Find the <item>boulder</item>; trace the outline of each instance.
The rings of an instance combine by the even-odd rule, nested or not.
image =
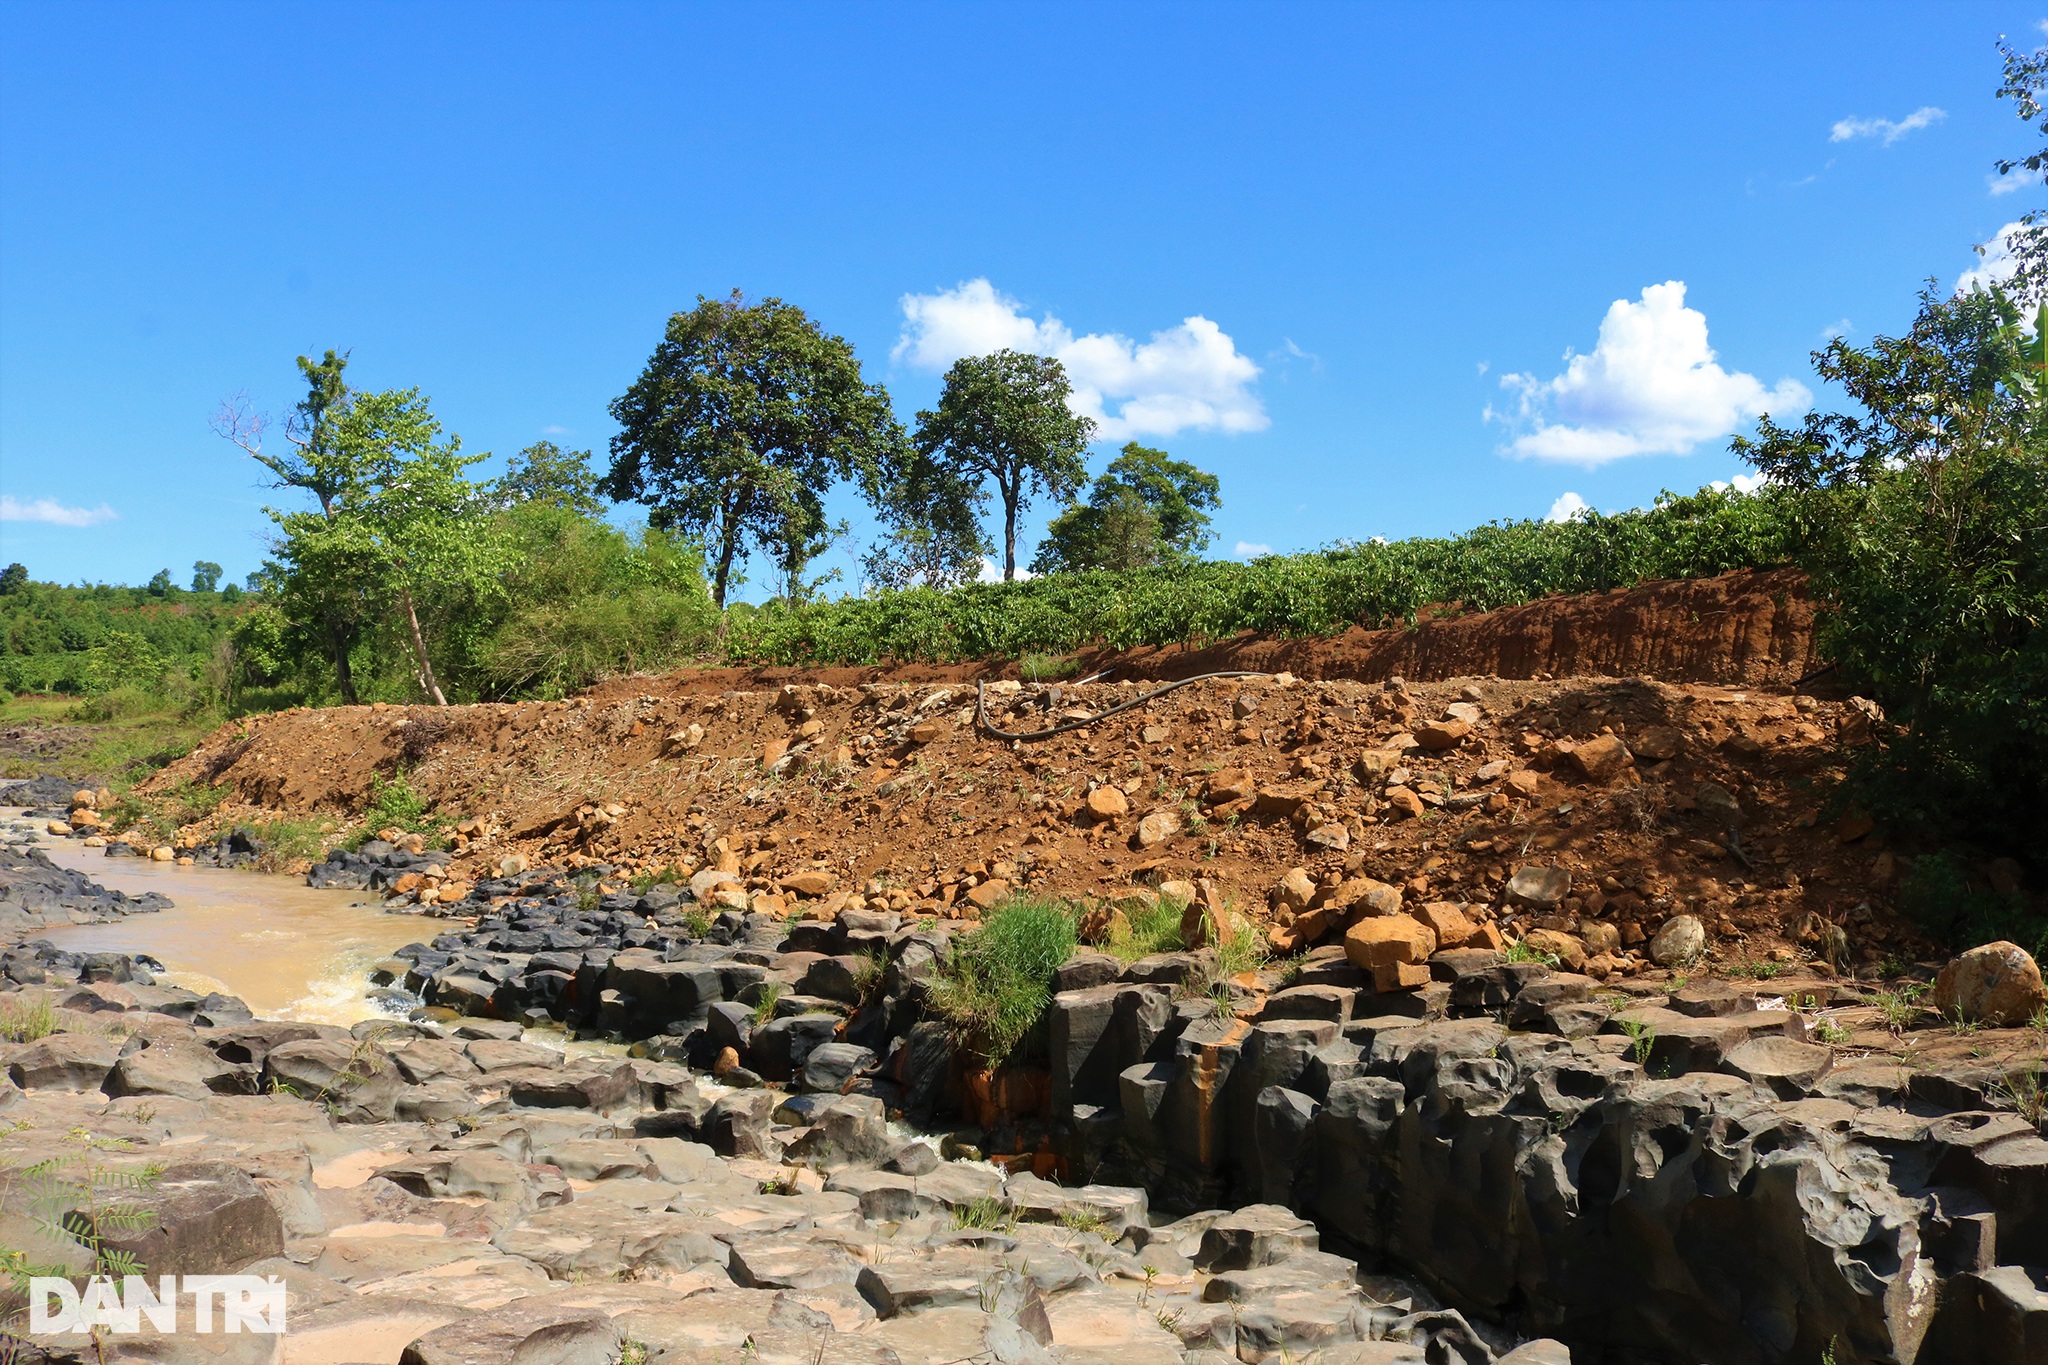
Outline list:
[[[120,1192],[121,1221],[96,1229],[103,1249],[128,1253],[152,1275],[231,1274],[259,1259],[283,1254],[284,1230],[279,1214],[256,1181],[232,1164],[208,1161],[169,1166],[148,1186]]]
[[[1345,949],[1348,960],[1355,966],[1368,970],[1384,964],[1405,963],[1416,964],[1425,963],[1436,950],[1436,937],[1430,928],[1410,915],[1395,914],[1361,919],[1345,933]]]
[[[1666,921],[1652,940],[1648,951],[1653,962],[1662,967],[1682,966],[1698,958],[1705,950],[1707,940],[1704,925],[1696,916],[1679,914]]]
[[[1569,756],[1571,764],[1584,779],[1595,782],[1607,782],[1632,765],[1633,759],[1627,745],[1615,735],[1604,734],[1575,745]]]
[[[1510,901],[1536,909],[1547,910],[1558,906],[1570,891],[1571,879],[1568,869],[1552,866],[1528,865],[1516,869],[1507,884],[1506,890]]]
[[[22,1090],[57,1089],[78,1091],[99,1090],[119,1059],[121,1040],[107,1035],[64,1032],[50,1034],[18,1048],[7,1061],[7,1074]]]
[[[2023,1027],[2048,1005],[2048,991],[2037,963],[2027,951],[2010,941],[1997,941],[1968,950],[1948,963],[1937,976],[1928,1003],[1947,1019],[1998,1027]]]

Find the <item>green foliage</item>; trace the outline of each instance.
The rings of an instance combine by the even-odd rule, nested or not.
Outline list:
[[[326,837],[321,833],[318,822],[283,820],[273,820],[252,825],[252,831],[263,846],[255,864],[258,871],[281,873],[294,870],[300,865],[319,861],[326,853]]]
[[[1873,992],[1871,999],[1879,1010],[1888,1028],[1895,1032],[1903,1032],[1928,1011],[1919,1002],[1929,989],[1927,982],[1902,982],[1893,989]]]
[[[1932,833],[1995,838],[2037,848],[2048,823],[2048,474],[2048,341],[1997,288],[1946,297],[1930,287],[1907,334],[1856,348],[1839,338],[1814,357],[1819,375],[1849,394],[1854,411],[1810,414],[1797,429],[1763,421],[1756,440],[1735,443],[1746,458],[1785,488],[1810,530],[1796,555],[1824,609],[1817,639],[1825,655],[1881,701],[1889,715],[1853,775],[1862,800],[1891,821],[1915,824]]]
[[[1063,658],[1041,653],[1029,653],[1019,661],[1019,669],[1025,679],[1034,682],[1058,681],[1074,677],[1079,673],[1080,664],[1077,659]]]
[[[955,941],[951,955],[928,988],[930,1003],[937,1014],[948,1022],[961,1045],[992,1064],[1001,1064],[1015,1053],[1036,1025],[1050,999],[1053,974],[1070,956],[1076,943],[1075,923],[1069,908],[1056,901],[1017,897],[998,905],[980,925]]]
[[[590,465],[590,451],[565,451],[545,439],[520,451],[511,461],[507,471],[491,485],[491,498],[501,506],[544,505],[592,517],[600,516],[606,509],[606,502],[599,494],[599,479]]]
[[[757,1027],[765,1024],[774,1018],[777,1002],[786,992],[788,988],[784,982],[763,982],[753,1006],[753,1020]]]
[[[1071,389],[1063,366],[1057,359],[1002,350],[987,356],[961,358],[948,369],[937,408],[919,412],[914,440],[920,473],[911,479],[964,490],[976,505],[987,496],[986,484],[992,483],[1003,508],[1003,580],[1015,579],[1017,518],[1036,492],[1063,501],[1071,499],[1085,476],[1084,455],[1096,424],[1068,408]]]
[[[1630,1041],[1630,1057],[1638,1066],[1647,1067],[1657,1036],[1653,1026],[1646,1020],[1624,1018],[1619,1021],[1623,1031]]]
[[[193,566],[194,574],[190,590],[195,593],[212,593],[217,590],[223,570],[219,564],[204,560],[195,562]]]
[[[361,815],[365,827],[372,830],[395,826],[409,832],[422,833],[438,832],[441,823],[431,812],[427,800],[413,789],[402,775],[388,779],[373,775],[370,798]]]
[[[25,569],[12,588],[0,593],[0,686],[12,692],[81,696],[131,686],[159,698],[180,685],[189,687],[201,679],[221,639],[234,629],[248,605],[230,604],[224,594],[180,593],[173,599],[153,595],[147,589],[106,585],[65,586],[29,581]]]
[[[2031,914],[2024,894],[2005,894],[1972,877],[1963,861],[1950,853],[1934,853],[1917,857],[1900,883],[1898,905],[1938,941],[1972,945],[2001,940],[2016,942],[2038,956],[2048,953],[2048,926]]]
[[[1178,951],[1183,945],[1181,926],[1184,905],[1170,898],[1162,897],[1150,905],[1137,902],[1127,903],[1119,908],[1120,920],[1112,915],[1110,937],[1102,944],[1102,950],[1126,963],[1157,953]]]
[[[1553,967],[1559,966],[1562,960],[1557,954],[1544,952],[1524,940],[1517,940],[1507,945],[1503,953],[1503,960],[1509,962],[1531,962]]]
[[[802,564],[827,528],[822,497],[835,480],[901,463],[904,436],[881,386],[867,384],[848,342],[824,332],[800,309],[772,297],[751,305],[736,291],[727,300],[700,299],[692,311],[675,313],[640,378],[609,409],[622,430],[611,441],[612,464],[601,490],[611,498],[644,502],[655,527],[704,536],[712,561],[712,602],[723,609],[736,562],[752,547],[767,551],[788,579],[800,580]]]
[[[1033,573],[1069,572],[1095,568],[1126,570],[1180,562],[1192,558],[1212,539],[1207,512],[1221,507],[1218,479],[1186,462],[1171,459],[1166,452],[1130,442],[1095,482],[1086,503],[1070,504],[1052,523],[1032,565]]]
[[[145,1274],[147,1269],[132,1252],[108,1245],[109,1234],[134,1232],[154,1225],[155,1211],[132,1200],[156,1186],[164,1168],[159,1162],[115,1166],[109,1158],[127,1153],[134,1146],[128,1140],[97,1135],[82,1127],[67,1132],[61,1153],[17,1171],[0,1173],[0,1204],[25,1214],[29,1225],[48,1241],[65,1249],[65,1260],[53,1265],[37,1264],[25,1248],[0,1248],[0,1272],[17,1292],[26,1293],[29,1279],[38,1276],[67,1276],[75,1273],[75,1248],[86,1252],[86,1265],[76,1268],[89,1277],[120,1277]]]
[[[947,592],[921,587],[793,608],[776,603],[729,623],[727,650],[732,662],[754,664],[875,664],[885,660],[942,662],[1071,653],[1090,645],[1109,648],[1207,642],[1247,630],[1293,636],[1337,633],[1354,624],[1377,627],[1411,618],[1426,605],[1452,603],[1482,611],[1554,594],[1599,592],[1651,579],[1692,577],[1785,564],[1805,533],[1799,501],[1770,491],[1754,495],[1708,490],[1686,497],[1665,495],[1653,509],[1553,523],[1527,521],[1490,524],[1456,537],[1350,544],[1310,554],[1264,557],[1251,563],[1203,562],[1136,570],[1052,574],[1022,582],[971,584]]]
[[[448,672],[455,694],[492,699],[516,697],[557,698],[586,687],[605,675],[670,668],[706,650],[715,633],[718,618],[705,584],[701,555],[694,544],[668,532],[646,529],[631,534],[568,508],[543,502],[523,504],[500,515],[518,560],[495,602],[471,617]]]
[[[994,1196],[983,1196],[952,1207],[951,1221],[954,1228],[996,1231],[1007,1229],[1015,1224],[1015,1214],[1004,1201]]]

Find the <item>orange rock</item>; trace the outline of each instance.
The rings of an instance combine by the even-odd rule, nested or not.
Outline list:
[[[391,892],[396,895],[402,895],[414,893],[422,886],[424,880],[419,873],[408,872],[401,875],[391,883]]]
[[[1126,815],[1130,808],[1123,791],[1113,786],[1102,785],[1097,787],[1088,794],[1085,804],[1090,815],[1097,821],[1112,821]]]
[[[1604,734],[1578,744],[1568,756],[1571,765],[1588,781],[1607,782],[1633,763],[1633,758],[1624,742],[1615,735]]]
[[[1425,750],[1438,751],[1454,748],[1472,732],[1472,726],[1462,719],[1449,718],[1416,726],[1412,732],[1419,747]]]
[[[910,732],[910,738],[912,742],[921,745],[928,744],[939,738],[941,728],[935,723],[927,722],[913,726]]]
[[[992,908],[1008,894],[1011,888],[1006,880],[999,878],[991,878],[978,884],[967,891],[966,898],[974,904],[984,910]]]
[[[1210,805],[1252,799],[1256,792],[1255,779],[1249,771],[1244,769],[1222,769],[1210,775],[1205,798]]]
[[[1506,945],[1503,937],[1497,927],[1491,923],[1483,923],[1478,926],[1474,934],[1465,947],[1478,948],[1494,951],[1503,951]]]
[[[1420,988],[1431,980],[1430,968],[1424,964],[1394,963],[1382,963],[1371,968],[1376,993],[1386,993]]]
[[[1416,918],[1431,929],[1435,935],[1440,949],[1464,947],[1476,933],[1476,927],[1457,904],[1446,902],[1433,902],[1422,906],[1416,912]]]
[[[1355,966],[1368,969],[1384,964],[1424,963],[1437,947],[1436,936],[1428,926],[1406,913],[1363,918],[1347,930],[1345,937],[1346,957]]]
[[[778,738],[769,741],[764,747],[762,761],[763,767],[771,767],[788,753],[789,740]]]
[[[832,889],[833,879],[829,873],[818,870],[807,870],[782,878],[780,884],[783,889],[807,897],[823,896]]]
[[[1530,931],[1523,938],[1522,942],[1536,952],[1559,959],[1568,970],[1579,971],[1588,959],[1585,945],[1575,936],[1559,931],[1538,928]]]
[[[1396,786],[1388,789],[1385,794],[1387,803],[1396,818],[1420,818],[1425,808],[1421,798],[1413,791],[1405,787]]]
[[[1948,963],[1937,976],[1928,1002],[1945,1017],[2000,1027],[2018,1027],[2027,1024],[2048,1002],[2048,993],[2037,963],[2024,949],[2008,941],[1998,941],[1971,949]]]
[[[1516,794],[1526,797],[1533,797],[1537,795],[1541,781],[1540,774],[1531,769],[1520,769],[1509,772],[1503,779],[1504,784]]]

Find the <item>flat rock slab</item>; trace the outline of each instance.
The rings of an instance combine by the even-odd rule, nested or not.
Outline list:
[[[469,1317],[430,1332],[409,1344],[399,1358],[401,1365],[522,1365],[608,1365],[618,1357],[619,1334],[610,1317],[602,1311],[554,1308],[516,1303],[495,1312]]]

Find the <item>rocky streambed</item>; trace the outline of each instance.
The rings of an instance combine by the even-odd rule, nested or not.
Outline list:
[[[283,1360],[1227,1361],[2030,1361],[2048,1358],[2048,1144],[2009,1064],[1871,1056],[1827,1042],[1830,983],[1631,982],[1633,993],[1481,949],[1434,954],[1425,985],[1383,993],[1337,949],[1221,983],[1203,952],[1124,961],[1084,950],[1061,967],[1035,1065],[988,1074],[957,1053],[923,992],[950,945],[944,923],[860,911],[812,922],[698,906],[685,886],[615,894],[525,878],[483,883],[379,974],[424,1002],[413,1017],[339,1027],[259,1021],[152,981],[149,967],[25,944],[0,955],[6,1018],[32,1021],[0,1053],[0,1165],[20,1171],[92,1134],[133,1144],[101,1160],[166,1163],[132,1243],[153,1274],[252,1268],[284,1277],[294,1297]],[[242,1345],[192,1337],[107,1339],[130,1359],[224,1358]],[[48,1253],[8,1200],[0,1242]],[[91,1354],[81,1340],[38,1344],[60,1360]]]

